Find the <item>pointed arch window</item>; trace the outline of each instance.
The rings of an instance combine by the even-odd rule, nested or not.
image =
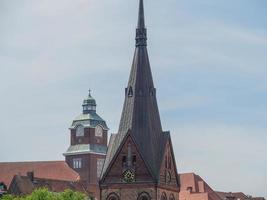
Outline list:
[[[151,200],[151,199],[150,195],[146,192],[141,192],[143,193],[140,193],[137,200]]]
[[[131,97],[133,96],[133,90],[131,86],[130,86],[128,90],[128,96]]]
[[[127,156],[123,156],[122,159],[122,166],[124,169],[127,165]]]
[[[106,199],[107,200],[120,200],[119,196],[115,193],[111,193],[111,195],[110,193]]]
[[[150,86],[149,91],[150,96],[154,96],[155,92],[155,88],[151,87]]]
[[[161,196],[160,200],[167,200],[167,196],[165,192],[163,192]]]
[[[169,198],[169,200],[175,200],[175,198],[173,194],[171,194]]]

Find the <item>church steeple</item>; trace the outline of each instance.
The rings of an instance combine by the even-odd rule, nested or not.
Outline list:
[[[111,150],[112,155],[108,155],[105,165],[109,165],[108,159],[114,156],[119,147],[123,141],[126,135],[130,132],[131,136],[135,141],[139,150],[147,164],[155,181],[158,177],[160,158],[162,154],[162,141],[164,141],[156,97],[156,90],[154,87],[148,54],[147,49],[147,38],[145,24],[144,9],[143,0],[140,0],[139,5],[138,23],[136,31],[136,44],[134,56],[130,74],[127,88],[125,90],[125,100],[120,122],[119,130]],[[104,170],[109,166],[104,166]]]

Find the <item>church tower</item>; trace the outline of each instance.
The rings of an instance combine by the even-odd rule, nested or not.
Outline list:
[[[156,99],[156,90],[154,86],[147,49],[147,32],[145,26],[144,9],[143,0],[139,1],[139,9],[138,22],[136,32],[136,47],[127,88],[125,90],[125,99],[119,127],[118,133],[111,136],[108,149],[107,155],[100,179],[101,200],[172,200],[178,200],[179,184],[175,159],[173,151],[170,133],[162,130],[161,122]]]
[[[64,154],[66,163],[74,170],[80,175],[81,181],[85,182],[89,190],[95,193],[97,197],[100,189],[98,184],[105,158],[107,149],[107,142],[108,128],[105,121],[96,113],[96,103],[95,99],[91,96],[91,92],[89,91],[88,97],[84,99],[82,106],[83,110],[81,114],[73,120],[70,128],[70,145],[68,149]]]

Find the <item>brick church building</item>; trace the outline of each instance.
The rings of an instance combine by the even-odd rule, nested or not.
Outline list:
[[[170,132],[163,131],[156,97],[157,93],[153,81],[147,48],[147,31],[145,25],[144,9],[143,0],[139,0],[139,9],[134,56],[127,87],[125,89],[125,99],[117,134],[111,134],[108,146],[108,127],[105,121],[96,112],[96,101],[92,96],[90,90],[88,95],[84,100],[82,106],[82,113],[74,119],[70,127],[70,144],[65,153],[65,161],[26,162],[0,163],[0,196],[6,193],[18,195],[25,195],[31,193],[35,188],[45,187],[54,192],[59,192],[70,189],[87,193],[97,200],[264,200],[264,198],[254,198],[243,193],[228,193],[215,191],[199,176],[193,173],[178,174]]]
[[[143,0],[140,0],[138,22],[136,33],[136,46],[131,70],[127,88],[125,90],[125,100],[121,117],[118,133],[111,136],[108,150],[100,181],[101,199],[114,200],[126,199],[131,200],[168,199],[173,200],[178,199],[180,186],[178,176],[175,159],[173,151],[170,133],[162,130],[156,95],[156,90],[154,86],[147,49],[147,32],[145,26]]]

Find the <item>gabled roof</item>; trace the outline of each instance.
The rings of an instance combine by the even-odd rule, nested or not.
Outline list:
[[[15,174],[16,175],[20,175],[24,176],[29,172],[33,171],[35,175],[35,177],[59,180],[71,181],[75,181],[79,180],[79,174],[77,173],[69,167],[65,161],[45,161],[41,162],[14,162],[0,163],[0,182],[4,182],[8,188]]]
[[[179,174],[180,184],[180,193],[179,195],[180,199],[185,199],[185,198],[186,195],[188,197],[186,199],[193,200],[195,200],[195,194],[204,195],[206,195],[207,196],[209,200],[222,200],[220,196],[203,180],[200,176],[193,173],[182,173],[184,174]],[[189,197],[188,194],[185,193],[189,193]],[[204,197],[203,195],[203,199],[205,199]]]
[[[12,181],[11,185],[9,189],[9,192],[16,195],[26,195],[32,193],[34,189],[41,188],[46,188],[50,191],[55,192],[62,192],[67,189],[71,189],[71,190],[83,192],[87,192],[86,189],[82,183],[78,181],[76,182],[60,180],[47,179],[43,178],[35,178],[32,180],[27,176],[25,176],[15,175]]]
[[[112,145],[109,145],[109,149],[103,172],[103,175],[110,164],[110,162],[116,153],[127,133],[130,131],[132,136],[136,142],[140,152],[149,165],[148,168],[151,169],[151,173],[156,180],[158,179],[160,164],[160,159],[162,155],[164,146],[164,134],[162,131],[161,123],[156,98],[156,91],[154,87],[147,49],[147,37],[145,25],[144,14],[143,0],[140,0],[138,22],[136,33],[136,46],[131,71],[127,87],[125,91],[125,100],[120,122],[119,130],[117,135],[112,141]]]
[[[235,199],[244,200],[248,199],[248,196],[241,192],[233,192],[235,193],[229,192],[217,192],[219,191],[215,192],[223,199],[225,200],[226,199],[233,199],[233,200]]]

